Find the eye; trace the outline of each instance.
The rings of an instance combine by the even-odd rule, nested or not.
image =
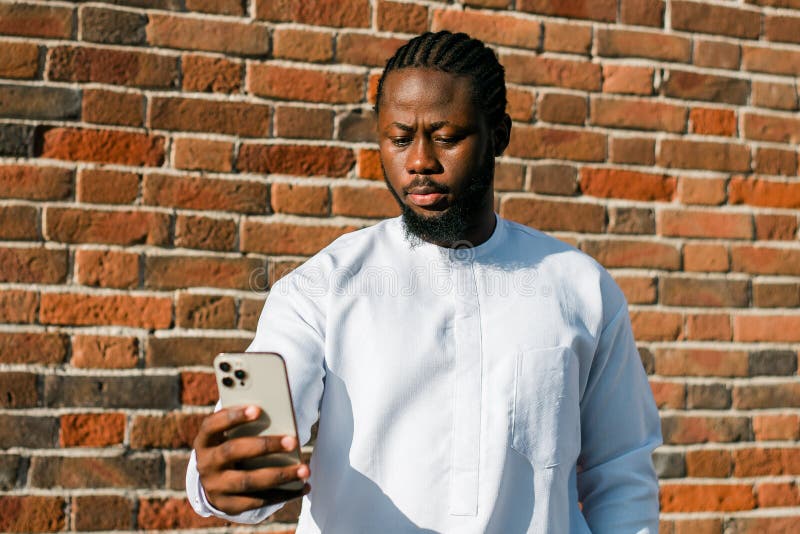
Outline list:
[[[444,146],[454,145],[460,141],[463,137],[453,136],[441,136],[435,138],[435,142],[439,144],[446,145]]]
[[[391,143],[395,146],[402,147],[407,146],[411,143],[411,139],[408,137],[391,137],[390,139]]]

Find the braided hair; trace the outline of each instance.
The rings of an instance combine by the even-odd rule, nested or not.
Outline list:
[[[426,32],[414,38],[399,48],[387,62],[379,81],[374,109],[378,113],[386,77],[392,71],[407,68],[428,68],[463,76],[468,76],[472,81],[473,100],[483,111],[489,125],[499,124],[505,115],[506,101],[506,92],[503,66],[499,62],[494,52],[481,41],[461,32],[440,31],[435,33]]]

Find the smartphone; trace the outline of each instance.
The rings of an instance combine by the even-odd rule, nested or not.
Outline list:
[[[230,439],[244,436],[289,435],[297,438],[296,422],[284,359],[280,354],[268,352],[250,352],[246,353],[220,353],[213,362],[222,408],[246,405],[258,405],[261,409],[261,415],[257,420],[240,425],[226,432],[226,437]],[[246,469],[256,469],[266,467],[282,467],[301,463],[299,440],[297,448],[290,452],[273,453],[239,462],[238,468]],[[282,490],[299,491],[305,485],[301,479],[277,487]]]

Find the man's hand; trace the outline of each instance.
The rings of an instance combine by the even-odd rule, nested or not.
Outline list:
[[[311,489],[307,483],[299,492],[275,489],[282,484],[309,477],[310,471],[306,463],[284,467],[269,467],[251,470],[238,469],[235,464],[242,460],[272,453],[293,451],[297,446],[297,439],[291,436],[271,436],[243,437],[226,440],[223,433],[238,425],[257,419],[261,410],[255,406],[220,409],[204,419],[193,444],[196,453],[198,473],[209,503],[220,511],[233,515],[252,509],[289,500],[307,494]]]

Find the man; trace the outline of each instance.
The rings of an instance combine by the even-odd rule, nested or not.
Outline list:
[[[221,432],[258,415],[256,408],[220,410],[204,421],[187,474],[187,492],[196,512],[251,523],[265,519],[288,497],[271,488],[290,480],[308,479],[297,532],[356,533],[446,532],[451,533],[519,533],[658,532],[657,484],[650,453],[661,441],[658,414],[633,341],[625,299],[607,272],[589,257],[541,232],[500,218],[493,211],[493,161],[507,147],[512,123],[507,113],[503,70],[492,51],[466,34],[425,33],[402,46],[388,62],[380,83],[376,105],[380,150],[387,185],[402,208],[402,216],[341,237],[274,285],[267,300],[250,351],[276,351],[286,358],[301,442],[308,441],[312,424],[319,419],[318,435],[310,465],[242,472],[232,467],[237,459],[295,447],[293,437],[223,441]]]

